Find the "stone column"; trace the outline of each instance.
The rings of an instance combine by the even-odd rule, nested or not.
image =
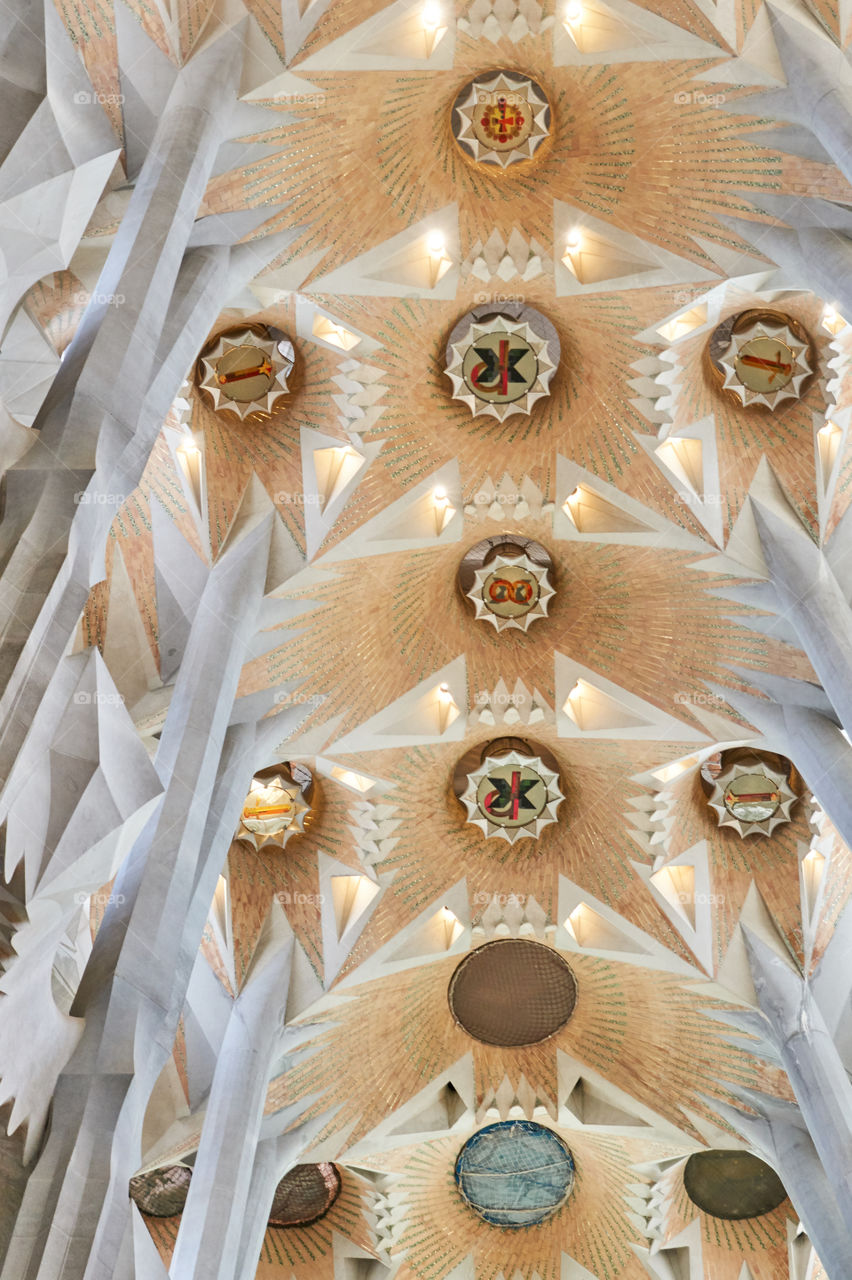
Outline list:
[[[118,497],[129,495],[137,485],[166,414],[198,350],[232,291],[259,272],[276,249],[277,239],[228,248],[226,242],[187,250],[198,210],[237,99],[243,47],[239,29],[225,31],[181,69],[98,284],[98,300],[89,306],[37,418],[38,439],[6,478],[6,509],[0,536],[0,619],[0,678],[10,680],[0,703],[0,781],[6,778],[58,661],[66,651],[91,585],[103,577],[104,546]]]
[[[253,770],[268,756],[283,730],[275,720],[235,717],[242,723],[231,724],[238,681],[257,625],[265,590],[273,513],[251,524],[213,567],[199,601],[155,763],[165,788],[163,798],[134,845],[117,879],[112,897],[70,1014],[86,1018],[83,1035],[56,1088],[52,1125],[46,1147],[29,1181],[2,1276],[6,1280],[112,1280],[131,1225],[128,1182],[140,1161],[142,1124],[148,1098],[171,1051],[207,914]]]
[[[171,1266],[171,1275],[182,1280],[232,1280],[237,1274],[246,1217],[260,1224],[260,1235],[250,1243],[258,1249],[253,1258],[246,1254],[247,1274],[254,1276],[276,1181],[268,1187],[255,1177],[256,1158],[262,1135],[264,1103],[271,1072],[281,1052],[294,938],[280,907],[274,900],[245,982],[233,1006],[218,1059],[204,1119],[201,1140]],[[287,1135],[293,1159],[304,1146],[308,1135],[293,1131]],[[274,1118],[280,1129],[292,1123],[299,1109]]]
[[[783,1144],[777,1151],[778,1169],[830,1278],[844,1280],[852,1253],[852,1084],[807,981],[747,928],[743,928],[753,982],[774,1045],[794,1091],[806,1134],[791,1124],[775,1133]],[[811,1143],[818,1162],[810,1151]]]

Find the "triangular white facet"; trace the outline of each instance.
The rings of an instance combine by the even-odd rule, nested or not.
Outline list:
[[[455,458],[414,487],[324,554],[321,561],[323,565],[340,561],[393,552],[414,550],[457,541],[462,537],[463,527],[461,488],[458,464]]]
[[[467,683],[465,659],[461,654],[454,661],[427,678],[365,722],[328,747],[328,753],[335,754],[462,740],[465,731],[467,699]]]
[[[680,742],[707,741],[701,732],[670,715],[653,704],[624,689],[558,651],[555,655],[557,728],[560,738],[607,738]]]
[[[309,428],[302,428],[300,439],[302,462],[302,492],[298,496],[303,498],[307,554],[310,559],[317,551],[350,496],[362,481],[370,464],[381,450],[381,443],[357,444],[324,434]]]
[[[661,547],[705,552],[710,549],[701,539],[674,524],[655,511],[568,459],[558,454],[553,532],[557,539]]]
[[[570,296],[616,289],[641,288],[679,283],[709,282],[718,283],[718,275],[705,267],[687,260],[630,232],[616,227],[574,206],[554,200],[555,281],[557,296]]]
[[[453,67],[454,47],[454,22],[447,18],[439,27],[424,23],[424,6],[421,0],[395,0],[338,38],[325,45],[298,64],[299,71],[364,71],[449,70]]]
[[[671,22],[627,0],[584,0],[578,16],[574,21],[557,19],[554,28],[554,64],[558,66],[621,62],[659,61],[719,58],[724,53],[723,49],[703,40]]]
[[[451,204],[421,220],[304,287],[306,293],[397,297],[454,298],[458,283],[458,266],[460,259],[457,204]]]
[[[714,416],[709,416],[667,434],[662,440],[634,433],[638,441],[677,491],[682,502],[689,507],[719,547],[724,545],[722,495],[720,490],[718,454]]]

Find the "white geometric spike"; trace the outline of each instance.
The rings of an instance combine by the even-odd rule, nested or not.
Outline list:
[[[466,723],[467,687],[465,655],[460,656],[421,682],[327,748],[329,753],[334,754],[433,744],[446,741],[459,741],[464,737]]]
[[[554,19],[552,15],[544,16],[543,5],[536,0],[480,0],[475,0],[458,20],[458,29],[474,40],[486,39],[496,44],[504,37],[515,44],[527,36],[540,36],[553,25]]]
[[[160,687],[162,683],[150,642],[144,627],[139,607],[124,560],[121,544],[117,544],[113,560],[113,568],[107,609],[106,632],[102,648],[103,659],[123,700],[131,711],[149,691]]]
[[[133,1274],[136,1280],[169,1280],[168,1273],[144,1218],[137,1206],[131,1201],[133,1252]]]
[[[557,20],[554,29],[554,65],[559,66],[645,61],[659,61],[720,58],[723,51],[671,22],[627,0],[584,0],[577,19]]]
[[[510,693],[503,679],[499,680],[493,691],[479,690],[475,696],[469,722],[492,726],[496,724],[517,725],[533,725],[539,723],[555,723],[555,717],[553,709],[538,689],[529,690],[519,677]]]
[[[720,488],[715,420],[712,414],[675,431],[662,433],[656,442],[650,437],[634,433],[635,437],[680,495],[681,501],[691,509],[719,547],[724,546],[722,499]]]
[[[22,295],[47,274],[67,268],[113,169],[119,152],[115,150],[86,162],[77,169],[62,173],[0,202],[0,236],[7,242],[6,277],[0,289],[0,334],[4,331],[7,322]]]
[[[670,950],[577,884],[560,875],[559,882],[557,916],[558,922],[553,944],[561,949],[574,952],[583,951],[629,962],[626,957],[633,957],[632,963],[695,977],[701,974],[694,966],[682,960]]]
[[[162,435],[169,449],[184,497],[195,524],[199,543],[209,560],[209,528],[207,502],[207,488],[205,466],[205,438],[203,433],[193,434],[188,423],[184,429],[176,430],[169,426],[164,427]],[[191,410],[187,417],[191,419]]]
[[[575,1260],[567,1253],[563,1251],[561,1254],[560,1273],[560,1280],[600,1280],[599,1276],[589,1271]]]
[[[691,262],[630,232],[622,230],[571,205],[554,200],[555,281],[557,297],[623,289],[708,281],[717,284],[718,276],[705,267]]]
[[[367,876],[356,874],[341,875],[331,875],[330,880],[338,941],[366,910],[379,891],[379,886]]]
[[[712,976],[714,964],[713,899],[711,885],[707,841],[701,841],[657,870],[637,862],[632,863],[634,870],[644,882],[672,925],[684,940],[703,969]]]
[[[786,79],[772,34],[772,29],[767,6],[761,5],[757,10],[743,42],[739,56],[719,62],[712,68],[695,76],[695,80],[708,80],[714,83],[726,83],[739,86],[746,85],[773,88],[786,85]]]
[[[565,738],[596,738],[656,741],[690,742],[707,741],[704,734],[557,651],[555,655],[557,726],[559,736]]]
[[[303,499],[307,556],[309,560],[316,554],[322,542],[351,495],[363,479],[370,464],[382,449],[381,443],[362,444],[329,436],[309,428],[302,428],[300,439],[302,463],[302,489],[300,494],[290,495],[291,499]]]
[[[368,556],[416,549],[458,541],[463,531],[461,485],[457,460],[453,459],[362,525],[354,532],[323,554],[321,561],[322,565]],[[367,455],[365,447],[360,445],[360,451]]]
[[[393,953],[393,960],[404,961],[416,958],[421,961],[427,957],[445,954],[453,949],[462,936],[465,926],[449,905],[444,904],[439,908],[400,946]]]
[[[458,219],[458,205],[452,204],[437,211],[304,287],[302,292],[309,293],[396,297],[453,299],[458,283],[460,257]]]
[[[816,469],[818,480],[817,490],[821,537],[824,539],[841,465],[846,453],[850,421],[852,417],[852,407],[848,406],[823,419],[814,415]]]
[[[4,338],[0,359],[0,401],[16,421],[26,427],[31,426],[59,366],[59,357],[44,332],[22,306],[14,316]]]
[[[644,945],[624,930],[614,921],[586,902],[579,902],[566,917],[563,926],[579,949],[605,954],[624,953],[635,955],[646,955]]]
[[[320,851],[318,856],[319,868],[320,906],[323,947],[323,979],[326,990],[336,976],[381,899],[393,876],[385,876],[375,879],[364,875]]]
[[[731,991],[745,1002],[759,1008],[742,928],[737,928],[731,939],[728,950],[716,973],[716,982]],[[782,962],[789,966],[791,961],[791,953],[787,942],[779,933],[776,925],[756,885],[752,882],[748,892],[737,925],[745,926],[762,941],[768,945]]]
[[[580,1074],[561,1105],[584,1126],[605,1127],[649,1127],[652,1122],[637,1113],[633,1100],[607,1082]]]
[[[497,520],[503,523],[550,515],[553,511],[553,504],[547,501],[540,488],[526,474],[517,483],[507,471],[496,484],[488,473],[480,482],[472,501],[464,506],[464,515],[468,518]]]
[[[454,22],[448,15],[433,23],[419,0],[395,0],[340,37],[328,43],[299,63],[299,71],[365,71],[448,70],[453,67],[454,49]]]
[[[469,1052],[431,1081],[409,1100],[386,1116],[363,1140],[348,1150],[347,1157],[356,1160],[362,1149],[369,1153],[375,1152],[376,1144],[390,1137],[406,1134],[433,1134],[445,1132],[456,1127],[472,1127],[475,1101],[472,1054]]]
[[[557,455],[556,489],[553,528],[554,537],[569,541],[663,547],[703,552],[709,549],[701,539],[674,524],[655,511],[561,455]]]

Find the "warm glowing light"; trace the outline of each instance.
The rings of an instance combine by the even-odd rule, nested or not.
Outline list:
[[[574,252],[580,247],[581,241],[581,230],[577,227],[573,227],[568,233],[566,239],[566,253]]]
[[[315,336],[343,350],[347,351],[358,345],[361,340],[357,335],[349,331],[342,325],[325,316],[318,313],[314,318],[312,331]]]
[[[374,780],[349,770],[344,769],[338,766],[331,768],[331,775],[344,785],[363,793],[369,790],[375,785]]]
[[[460,712],[447,683],[442,683],[436,691],[439,733],[443,734],[458,716]]]
[[[452,260],[446,251],[446,244],[444,235],[439,229],[434,229],[426,236],[426,270],[429,280],[429,287],[433,289],[450,268],[452,264]]]
[[[442,16],[440,6],[432,0],[428,0],[422,11],[422,21],[424,28],[428,31],[435,31],[441,26]]]
[[[581,21],[583,14],[583,6],[581,0],[569,0],[565,12],[565,21],[570,24],[574,25]]]
[[[835,307],[829,305],[824,308],[821,322],[823,327],[834,336],[841,331],[846,325],[846,321],[839,313]]]

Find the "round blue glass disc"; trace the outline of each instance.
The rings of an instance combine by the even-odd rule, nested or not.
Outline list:
[[[552,1216],[568,1199],[574,1184],[574,1163],[570,1150],[558,1135],[549,1129],[532,1121],[518,1120],[491,1124],[473,1134],[460,1150],[455,1167],[455,1179],[462,1198],[485,1221],[502,1227],[517,1228],[537,1225]]]

